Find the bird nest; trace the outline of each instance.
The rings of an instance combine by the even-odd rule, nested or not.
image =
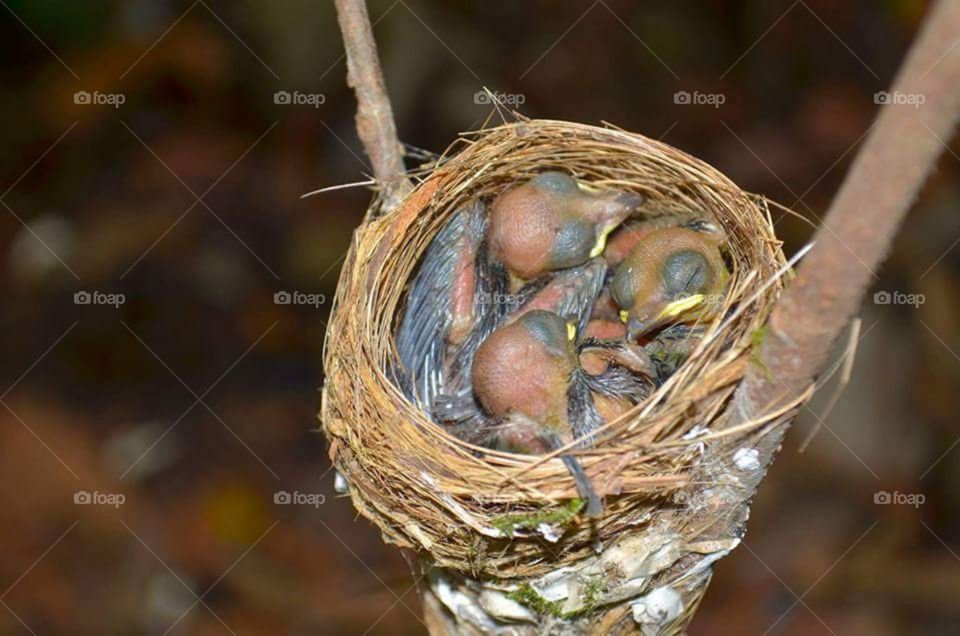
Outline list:
[[[653,524],[658,510],[682,506],[706,444],[727,456],[753,431],[754,426],[725,427],[725,407],[750,364],[759,364],[753,353],[763,335],[763,326],[782,285],[781,277],[786,268],[780,242],[775,238],[767,200],[743,191],[713,167],[666,144],[617,129],[554,121],[528,120],[504,125],[463,136],[440,161],[411,175],[418,183],[397,208],[358,228],[341,276],[326,339],[322,426],[330,442],[330,457],[347,484],[356,510],[378,526],[387,542],[417,551],[435,565],[476,577],[501,580],[539,576],[593,555],[595,548]],[[664,384],[631,411],[600,428],[589,448],[569,447],[547,455],[523,455],[480,448],[451,435],[405,396],[391,378],[397,355],[393,336],[411,277],[428,244],[454,212],[477,197],[488,201],[508,187],[546,170],[562,170],[584,183],[644,195],[641,214],[656,215],[675,210],[695,211],[721,225],[727,236],[726,252],[731,276],[719,311],[692,354]],[[597,491],[605,497],[605,510],[598,519],[582,515],[575,483],[557,455],[575,452]]]

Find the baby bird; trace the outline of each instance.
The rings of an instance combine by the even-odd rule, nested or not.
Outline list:
[[[593,406],[591,395],[578,361],[574,343],[575,329],[556,314],[541,310],[526,312],[516,320],[497,329],[480,346],[474,359],[472,373],[474,393],[486,413],[495,418],[497,425],[490,430],[496,436],[492,443],[500,448],[526,453],[543,453],[555,450],[574,440],[589,434],[603,422]],[[602,503],[575,457],[564,454],[561,459],[573,476],[580,494],[587,502],[587,515],[596,516],[602,512]]]
[[[714,235],[715,241],[719,244],[725,241],[725,234],[722,228],[716,223],[706,220],[702,215],[692,212],[669,211],[660,213],[656,216],[642,219],[629,219],[610,236],[603,254],[610,267],[614,268],[624,261],[633,251],[638,242],[649,233],[668,227],[682,227]]]
[[[453,215],[428,246],[408,292],[404,314],[396,335],[396,342],[399,359],[406,372],[404,385],[412,398],[419,400],[427,411],[431,412],[437,395],[447,384],[449,372],[448,361],[450,352],[455,349],[482,323],[487,323],[488,305],[478,302],[478,291],[490,284],[484,270],[478,262],[486,222],[483,203],[474,201]]]
[[[585,372],[585,383],[590,390],[594,406],[603,421],[608,422],[616,419],[649,396],[658,383],[659,369],[645,348],[636,343],[624,342],[622,338],[604,339],[587,337],[577,347],[580,364]]]
[[[495,328],[512,323],[530,311],[541,310],[556,314],[579,332],[587,323],[594,303],[606,279],[607,267],[602,258],[595,258],[583,265],[540,277],[512,294],[503,291],[492,293],[484,291],[478,294],[480,320],[462,343],[450,351],[446,359],[444,375],[445,384],[434,400],[432,414],[437,421],[450,425],[463,437],[474,438],[476,430],[482,430],[487,426],[475,397],[471,378],[474,357],[479,346]],[[481,275],[480,289],[492,289]],[[477,272],[490,271],[483,268],[481,257]]]
[[[602,253],[607,235],[645,200],[640,195],[615,191],[594,192],[563,172],[543,172],[524,184],[511,188],[496,198],[492,204],[487,235],[491,257],[504,265],[514,279],[512,289],[546,272],[577,266]]]
[[[602,258],[596,257],[582,265],[559,271],[551,276],[543,276],[525,286],[517,309],[507,316],[504,324],[514,321],[529,311],[542,310],[557,314],[567,322],[575,326],[578,334],[585,329],[599,295],[601,294],[608,270],[605,262]]]
[[[714,316],[719,308],[718,298],[723,292],[729,276],[715,235],[683,227],[668,227],[655,230],[641,237],[628,257],[617,268],[610,284],[612,297],[621,310],[620,317],[627,327],[627,339],[633,341],[642,335],[669,324],[705,320]]]

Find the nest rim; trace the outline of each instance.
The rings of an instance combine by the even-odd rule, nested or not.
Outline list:
[[[674,504],[688,485],[698,457],[698,443],[737,444],[756,430],[756,426],[723,429],[725,406],[749,365],[768,314],[783,285],[786,260],[774,233],[768,200],[743,191],[715,168],[669,145],[621,129],[550,120],[522,120],[464,135],[436,163],[410,174],[418,183],[395,210],[358,228],[340,278],[325,342],[322,427],[331,443],[330,458],[350,485],[349,493],[357,510],[380,528],[387,542],[426,553],[435,564],[476,575],[502,578],[535,576],[586,557],[595,543],[648,523],[655,508]],[[406,286],[430,240],[452,213],[474,197],[489,197],[506,186],[548,169],[559,169],[599,187],[617,187],[646,195],[651,209],[698,208],[716,220],[728,234],[733,268],[720,315],[707,325],[707,334],[687,361],[649,398],[599,431],[593,447],[577,450],[571,446],[547,455],[523,455],[477,447],[452,435],[406,398],[385,370],[396,356],[392,338]],[[576,487],[556,455],[574,450],[598,491],[607,495],[607,508],[601,518],[588,520],[575,514]],[[545,539],[540,523],[559,528],[559,540]]]

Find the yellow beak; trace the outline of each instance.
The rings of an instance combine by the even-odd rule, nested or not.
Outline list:
[[[665,306],[656,319],[659,320],[673,318],[682,314],[702,304],[705,298],[704,294],[696,294],[676,300]]]
[[[703,294],[695,294],[671,302],[666,305],[653,317],[646,317],[650,315],[642,310],[632,315],[628,312],[620,312],[620,317],[627,325],[627,334],[628,340],[632,340],[641,335],[673,321],[687,312],[703,304],[706,298]],[[645,309],[653,309],[648,304]]]
[[[598,233],[596,242],[589,255],[592,258],[596,257],[602,254],[602,253],[605,248],[608,236],[614,230],[616,226],[611,224],[609,227],[602,228]]]

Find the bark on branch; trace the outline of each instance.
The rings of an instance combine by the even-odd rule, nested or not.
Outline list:
[[[638,531],[641,545],[657,546],[657,555],[676,550],[677,558],[661,570],[648,573],[665,589],[671,590],[689,613],[675,620],[670,630],[680,630],[693,613],[710,580],[711,564],[739,544],[749,513],[749,503],[786,430],[798,398],[806,395],[823,366],[833,341],[854,314],[876,269],[886,255],[895,233],[954,129],[960,106],[960,0],[939,0],[930,12],[895,81],[891,94],[923,95],[926,101],[918,108],[892,100],[882,110],[815,237],[816,243],[772,312],[758,365],[753,365],[733,396],[727,426],[762,420],[767,423],[756,437],[757,464],[732,471],[735,461],[708,446],[699,465],[689,505],[664,508],[650,527]],[[403,178],[402,156],[364,4],[361,0],[335,0],[348,54],[348,81],[356,90],[358,102],[357,127],[389,206],[409,185]],[[433,571],[439,582],[421,586],[431,634],[499,633],[499,624],[483,628],[483,583],[466,579],[461,573]],[[541,611],[532,623],[509,627],[516,634],[542,633],[545,624],[561,634],[634,633],[637,620],[622,603],[576,620],[560,621]],[[460,614],[449,611],[451,594],[474,613]],[[643,625],[644,633],[660,633],[657,625]],[[687,536],[696,527],[696,537]]]
[[[358,135],[371,162],[374,175],[380,186],[383,195],[381,211],[393,210],[410,188],[409,181],[404,177],[403,148],[398,138],[391,104],[387,93],[365,0],[336,0],[335,4],[347,58],[347,82],[354,90],[358,102],[356,120]]]
[[[797,276],[777,304],[769,321],[768,332],[759,355],[764,365],[754,365],[736,392],[730,426],[753,420],[804,393],[822,369],[833,342],[856,311],[876,269],[881,264],[900,225],[953,132],[960,108],[960,1],[941,0],[932,8],[895,81],[890,95],[923,95],[926,101],[919,107],[888,100],[826,215],[823,225],[815,235],[816,244],[798,269]]]

